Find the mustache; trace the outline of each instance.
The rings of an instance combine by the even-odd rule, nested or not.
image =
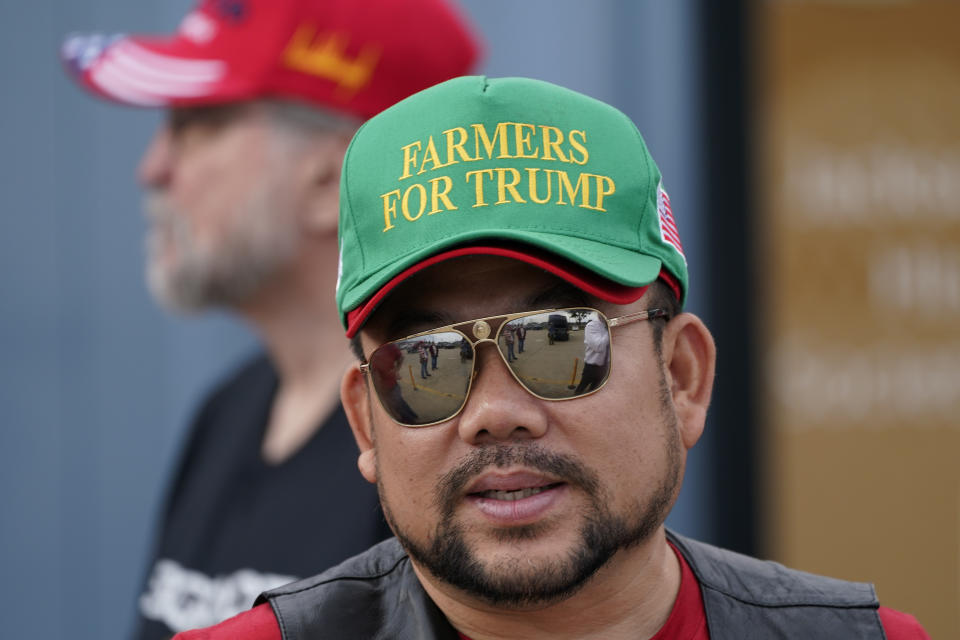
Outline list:
[[[144,214],[148,221],[153,222],[164,222],[173,217],[174,211],[167,197],[158,191],[149,190],[141,197],[141,207]]]
[[[181,249],[193,247],[192,231],[186,218],[176,207],[167,195],[155,190],[145,192],[141,199],[141,209],[148,223],[147,242],[147,247],[150,252],[159,251],[163,242],[172,242]]]
[[[571,485],[579,487],[589,495],[598,496],[600,483],[596,475],[576,458],[572,456],[551,452],[536,444],[524,445],[512,444],[491,446],[472,451],[453,469],[441,476],[437,486],[436,504],[444,515],[452,515],[464,489],[472,479],[491,468],[505,468],[516,465],[543,472]]]

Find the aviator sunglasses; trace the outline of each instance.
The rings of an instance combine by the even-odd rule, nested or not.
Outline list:
[[[370,376],[380,404],[395,422],[408,427],[430,426],[456,417],[466,404],[476,372],[477,348],[484,343],[493,343],[516,381],[532,395],[543,400],[560,401],[583,397],[601,389],[609,378],[611,367],[610,329],[633,322],[670,317],[665,309],[656,308],[609,319],[596,309],[581,307],[542,310],[494,316],[461,322],[418,333],[382,344],[372,352],[368,361],[361,363],[360,369]]]

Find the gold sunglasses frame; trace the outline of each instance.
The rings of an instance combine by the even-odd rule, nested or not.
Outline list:
[[[585,310],[595,312],[605,320],[609,329],[640,321],[664,318],[669,322],[670,314],[665,308],[653,308],[609,319],[603,312],[591,307],[567,307],[496,315],[454,323],[420,332],[383,343],[371,351],[371,361],[376,352],[385,346],[444,332],[452,332],[460,334],[470,345],[473,357],[469,381],[462,401],[456,412],[445,418],[424,424],[409,424],[400,422],[394,419],[372,380],[370,360],[364,359],[359,365],[360,370],[371,378],[370,384],[373,388],[377,401],[390,418],[399,425],[408,428],[418,428],[432,426],[446,422],[458,416],[467,404],[477,372],[477,361],[478,345],[491,342],[512,376],[523,389],[531,395],[542,400],[554,402],[567,401],[586,397],[601,390],[610,378],[613,368],[613,351],[612,344],[608,347],[609,355],[609,365],[606,377],[600,385],[582,394],[564,398],[550,398],[539,395],[526,386],[508,362],[497,341],[503,328],[507,323],[520,318],[553,313]],[[472,339],[468,332],[473,334]]]

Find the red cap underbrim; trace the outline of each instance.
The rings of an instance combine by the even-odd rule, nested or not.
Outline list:
[[[515,259],[548,271],[593,296],[614,304],[629,304],[643,296],[649,286],[631,287],[614,282],[575,265],[547,252],[528,247],[522,249],[492,246],[467,246],[439,253],[409,267],[392,278],[364,303],[347,313],[347,338],[353,338],[370,315],[395,288],[413,275],[426,268],[450,259],[472,255],[491,255]],[[659,277],[672,289],[679,300],[680,288],[676,280],[665,271],[661,270]]]

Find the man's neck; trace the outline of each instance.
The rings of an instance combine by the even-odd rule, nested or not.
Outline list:
[[[537,609],[507,610],[480,602],[444,584],[415,566],[415,570],[428,593],[458,631],[472,640],[486,640],[521,637],[536,640],[596,639],[615,640],[622,638],[633,640],[653,637],[667,620],[678,595],[681,575],[679,561],[666,541],[662,526],[647,543],[616,554],[579,592],[564,601]]]
[[[287,274],[238,311],[256,327],[277,370],[279,382],[262,445],[262,455],[268,463],[279,464],[295,454],[312,437],[338,405],[340,380],[345,369],[353,360],[337,316],[333,299],[334,281],[329,272],[336,273],[335,250],[332,264],[326,264],[330,257],[313,259],[313,265],[299,265],[295,272]]]

